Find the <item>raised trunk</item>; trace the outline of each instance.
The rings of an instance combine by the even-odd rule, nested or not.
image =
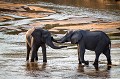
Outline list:
[[[47,38],[46,43],[47,45],[54,49],[58,49],[66,47],[67,46],[61,46],[59,47],[54,45],[51,39],[52,38],[48,39]]]

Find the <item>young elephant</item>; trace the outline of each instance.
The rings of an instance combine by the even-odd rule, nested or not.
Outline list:
[[[38,60],[38,57],[37,52],[40,46],[42,47],[43,58],[43,62],[47,62],[46,53],[46,45],[44,44],[46,44],[52,48],[55,49],[59,49],[67,46],[62,46],[58,47],[54,45],[52,41],[54,41],[53,37],[51,37],[51,35],[49,31],[41,29],[42,28],[33,28],[29,30],[28,30],[26,34],[26,39],[27,51],[27,55],[26,60],[29,60],[29,54],[31,50],[32,53],[31,58],[31,62],[34,62],[34,60]]]
[[[79,64],[82,64],[83,63],[88,65],[89,63],[89,62],[84,60],[84,56],[85,50],[86,49],[90,50],[95,51],[95,56],[96,54],[95,60],[93,65],[96,66],[94,65],[98,65],[98,60],[101,53],[103,53],[107,58],[108,64],[111,65],[111,58],[110,54],[111,42],[109,38],[104,32],[100,31],[90,31],[79,30],[75,31],[69,31],[64,37],[59,40],[57,40],[57,42],[62,43],[71,41],[72,44],[77,44],[78,46],[78,54]]]

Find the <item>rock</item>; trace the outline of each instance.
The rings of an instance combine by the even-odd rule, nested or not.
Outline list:
[[[25,6],[21,6],[21,8],[25,9],[27,11],[32,11],[28,6],[24,5]]]
[[[30,6],[24,5],[20,7],[27,11],[32,12],[46,12],[51,13],[55,13],[55,11],[43,8],[34,6]]]
[[[0,16],[0,22],[1,22],[9,20],[12,20],[15,19],[9,16]]]
[[[39,18],[47,16],[52,13],[55,13],[55,11],[43,8],[35,6],[30,6],[22,4],[18,4],[10,3],[2,1],[0,1],[0,11],[2,15],[2,13],[5,14],[3,13],[8,14],[14,14],[15,15],[28,17],[33,18]],[[0,17],[0,21],[5,21],[6,19]]]

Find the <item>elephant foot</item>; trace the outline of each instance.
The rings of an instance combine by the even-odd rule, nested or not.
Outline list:
[[[89,65],[89,61],[84,61],[85,66],[86,65]]]
[[[94,66],[97,72],[98,71],[99,71],[98,65],[94,65]]]
[[[111,66],[112,64],[111,60],[110,62],[107,63],[108,66]]]
[[[78,63],[84,66],[85,65],[89,65],[89,61],[85,61],[81,63],[81,62]]]
[[[93,64],[94,66],[99,64],[97,63],[99,62],[94,62]]]
[[[27,56],[26,61],[29,61],[29,58]]]
[[[112,63],[110,62],[108,62],[107,66],[107,70],[110,70],[112,66]]]
[[[35,60],[38,61],[38,57],[36,57]]]
[[[26,61],[29,61],[27,58]]]
[[[111,68],[112,67],[108,65],[107,68],[107,70],[110,70]]]
[[[99,70],[98,66],[98,62],[94,62],[93,65],[97,71]]]
[[[80,60],[79,63],[80,64],[82,64]]]
[[[43,60],[43,62],[47,62],[47,60]]]

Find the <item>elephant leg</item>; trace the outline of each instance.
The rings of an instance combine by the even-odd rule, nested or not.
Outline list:
[[[96,66],[94,65],[98,66],[98,62],[100,54],[102,53],[105,47],[105,45],[103,41],[102,40],[98,42],[96,47],[95,50],[95,57],[96,55],[95,60],[93,65]]]
[[[84,44],[81,44],[77,47],[81,48],[79,50],[79,63],[81,60],[81,63],[85,63],[83,64],[87,65],[89,64],[89,62],[84,60],[85,49]]]
[[[107,60],[108,63],[106,64],[111,65],[112,63],[111,62],[110,49],[108,47],[107,50],[102,53],[106,56]]]
[[[35,60],[38,61],[38,52],[37,53],[36,51],[35,58]],[[39,47],[38,48],[37,50],[38,51]]]
[[[85,61],[84,59],[85,49],[81,49],[83,50],[80,50],[80,53],[81,63],[84,63],[85,65],[89,65],[89,61]]]
[[[97,71],[99,70],[98,65],[99,55],[100,57],[101,52],[99,52],[95,51],[95,56],[96,54],[95,60],[93,64],[94,66]]]
[[[31,58],[31,62],[34,62],[34,58],[35,59],[39,60],[38,59],[37,53],[39,46],[35,44],[32,46],[31,52],[32,52]]]
[[[28,61],[29,60],[29,56],[31,48],[28,44],[29,43],[26,44],[27,48],[27,52],[26,61]]]
[[[80,47],[78,43],[78,49],[77,47],[78,51],[78,58],[79,64],[83,64],[81,63],[80,54]]]
[[[95,67],[95,65],[98,66],[98,63],[99,57],[101,53],[102,52],[96,51],[95,52],[95,57],[96,55],[95,60],[93,64]]]
[[[43,62],[47,62],[46,51],[46,45],[44,44],[43,43],[42,48],[43,58]]]

